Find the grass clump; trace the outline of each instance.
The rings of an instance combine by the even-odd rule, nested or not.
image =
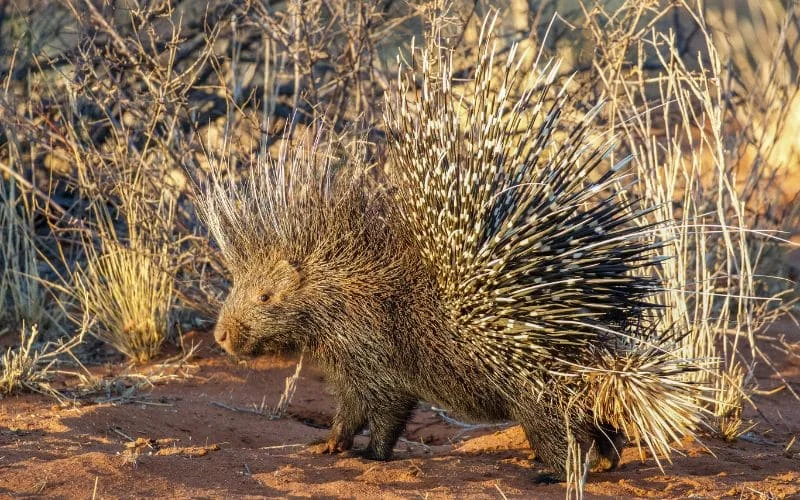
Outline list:
[[[77,336],[67,342],[52,343],[48,342],[42,346],[37,348],[37,341],[39,337],[38,326],[34,325],[27,329],[24,325],[20,330],[20,337],[19,346],[15,348],[9,347],[0,359],[0,398],[21,391],[30,391],[49,395],[60,399],[64,399],[63,395],[50,384],[52,378],[58,371],[56,366],[60,358],[66,354],[71,354],[73,349],[82,341],[82,336]]]
[[[109,344],[135,362],[146,362],[156,356],[170,332],[170,318],[175,299],[175,281],[170,265],[170,240],[157,240],[151,231],[143,230],[145,223],[139,219],[142,213],[134,203],[135,193],[133,189],[124,197],[122,208],[126,214],[127,242],[120,234],[112,217],[105,208],[95,208],[98,225],[92,236],[82,237],[82,248],[85,253],[85,264],[72,272],[72,295],[80,305],[82,316],[75,318],[77,323],[87,325],[92,335]],[[165,201],[166,223],[170,222],[175,211]]]
[[[169,317],[173,299],[173,277],[160,266],[159,257],[138,249],[127,247],[112,239],[103,239],[99,248],[87,244],[88,263],[75,274],[75,294],[80,302],[82,310],[92,316],[99,325],[91,330],[92,335],[106,342],[136,362],[146,362],[157,354],[169,331]]]

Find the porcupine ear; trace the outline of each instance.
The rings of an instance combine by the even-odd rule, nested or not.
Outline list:
[[[304,270],[302,266],[302,262],[299,258],[293,257],[286,260],[280,261],[286,271],[291,277],[297,285],[298,287],[302,287],[305,283],[306,279],[306,275]]]
[[[302,260],[297,257],[291,257],[284,261],[286,265],[290,268],[295,272],[300,273],[302,270]]]
[[[429,269],[434,272],[443,304],[449,311],[462,342],[475,344],[476,361],[497,379],[499,390],[508,378],[526,377],[531,389],[544,395],[558,387],[566,408],[596,417],[599,424],[610,423],[657,454],[667,454],[676,436],[691,435],[700,418],[696,392],[683,373],[697,369],[696,363],[678,358],[667,335],[647,325],[648,298],[660,289],[658,280],[644,271],[660,262],[660,243],[652,240],[641,217],[648,212],[618,187],[624,163],[607,166],[611,145],[592,139],[591,123],[601,107],[592,108],[573,128],[560,125],[560,117],[570,98],[565,88],[556,88],[557,63],[522,70],[513,46],[505,64],[499,64],[488,18],[482,31],[474,78],[466,84],[454,82],[452,54],[446,50],[422,53],[421,88],[416,68],[399,70],[396,97],[385,107],[398,211]],[[578,463],[572,477],[581,477]]]

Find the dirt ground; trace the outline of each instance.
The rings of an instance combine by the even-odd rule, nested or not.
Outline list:
[[[204,341],[193,362],[192,376],[122,396],[116,401],[87,402],[80,407],[60,408],[50,399],[36,395],[15,396],[0,401],[0,496],[37,495],[84,498],[145,496],[200,497],[441,497],[510,498],[515,497],[564,498],[564,484],[539,485],[533,480],[542,467],[529,459],[530,453],[521,431],[515,427],[472,429],[446,423],[433,409],[423,407],[416,414],[390,463],[373,462],[350,456],[315,455],[305,445],[326,435],[334,404],[319,373],[311,365],[304,368],[287,415],[274,421],[250,411],[263,402],[273,406],[284,389],[284,379],[294,371],[294,360],[263,358],[244,364],[234,363],[212,347],[210,334],[194,334],[193,341]],[[758,425],[740,441],[730,444],[706,435],[702,443],[684,443],[686,449],[661,471],[653,460],[639,461],[636,448],[626,448],[619,471],[591,475],[585,490],[589,497],[647,497],[752,498],[764,496],[800,497],[800,438],[787,449],[787,445],[800,434],[800,404],[785,390],[769,396],[754,396],[760,410],[746,412]],[[792,355],[778,358],[781,373],[796,391],[800,391],[800,357]],[[788,320],[780,324],[792,341],[800,340],[800,330]],[[769,370],[763,369],[761,387],[775,387],[781,384]],[[120,369],[110,366],[96,368],[103,375]],[[367,437],[359,436],[356,446],[364,446]]]
[[[348,455],[317,455],[307,445],[326,436],[335,405],[319,372],[307,362],[285,416],[271,420],[255,410],[278,403],[287,377],[294,372],[296,360],[271,357],[236,363],[215,347],[211,333],[194,333],[184,336],[187,343],[201,344],[184,376],[131,392],[124,383],[108,389],[107,394],[85,398],[80,406],[59,407],[53,399],[38,395],[15,396],[0,400],[0,497],[20,496],[95,497],[284,497],[289,496],[387,498],[564,498],[564,484],[538,484],[534,478],[545,469],[535,462],[520,429],[512,426],[468,427],[451,423],[425,404],[414,415],[390,462],[375,462]],[[743,417],[756,425],[734,444],[705,434],[700,442],[683,442],[683,451],[660,469],[652,458],[641,462],[636,447],[625,448],[621,465],[616,471],[590,475],[586,485],[587,497],[692,498],[800,498],[800,402],[787,389],[752,396],[758,410],[747,408]],[[781,376],[796,393],[800,393],[800,327],[787,318],[776,323],[769,334],[794,348],[768,350],[779,374],[763,364],[756,369],[760,389],[783,387]],[[108,381],[126,369],[117,362],[93,368],[94,373]],[[155,366],[135,368],[134,372],[158,371]],[[355,447],[365,446],[368,437],[358,436]],[[800,269],[800,250],[791,259]]]

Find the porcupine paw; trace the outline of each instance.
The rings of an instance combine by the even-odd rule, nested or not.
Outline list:
[[[402,433],[417,401],[411,399],[398,397],[394,400],[383,405],[381,412],[373,412],[368,417],[370,433],[370,440],[366,449],[360,451],[359,455],[366,459],[386,461],[392,458],[394,446]]]
[[[321,440],[313,441],[309,444],[309,449],[312,453],[323,454],[332,454],[344,452],[351,449],[353,442],[353,438],[351,437],[347,438],[342,436],[332,435],[324,441]]]
[[[392,459],[393,453],[394,443],[388,443],[384,442],[380,443],[375,443],[371,440],[369,444],[366,448],[353,451],[357,456],[369,460],[387,461]]]

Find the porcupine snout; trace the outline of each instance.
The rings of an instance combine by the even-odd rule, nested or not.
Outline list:
[[[227,330],[228,329],[222,328],[218,325],[215,329],[214,331],[214,335],[215,339],[220,345],[224,345],[228,337]]]
[[[226,353],[236,356],[252,356],[260,354],[260,344],[253,336],[252,316],[248,316],[247,304],[239,300],[233,300],[229,298],[221,307],[214,330],[214,337],[217,343]]]
[[[232,354],[234,353],[234,339],[236,336],[236,324],[229,318],[224,305],[219,314],[214,330],[214,337],[219,346],[223,348],[227,353]]]
[[[216,341],[225,351],[230,352],[230,344],[229,340],[231,336],[227,327],[222,321],[218,321],[214,329],[214,337]]]

